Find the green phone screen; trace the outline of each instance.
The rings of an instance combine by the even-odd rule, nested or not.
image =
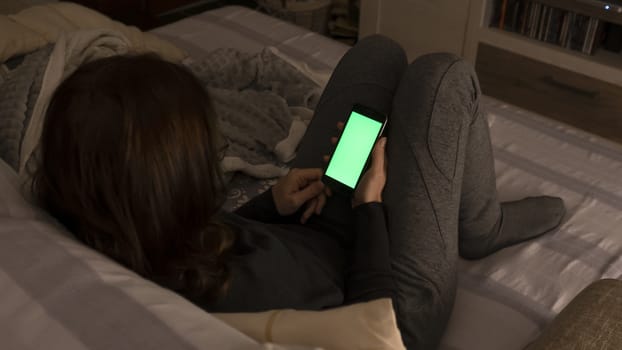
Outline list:
[[[368,157],[382,128],[382,123],[367,117],[357,112],[353,111],[345,127],[325,173],[328,176],[346,185],[351,188],[355,187],[366,163]]]

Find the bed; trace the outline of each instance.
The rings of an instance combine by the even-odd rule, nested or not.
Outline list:
[[[524,196],[544,194],[563,197],[568,210],[562,226],[558,231],[535,240],[511,247],[478,261],[460,261],[458,291],[454,309],[440,349],[522,349],[540,334],[543,329],[581,290],[595,280],[606,278],[622,279],[622,146],[485,96],[482,101],[491,129],[499,194],[502,200],[518,199]],[[148,323],[140,323],[139,335],[154,334],[160,322],[165,322],[175,338],[184,335],[184,348],[255,349],[252,341],[211,318],[198,322],[199,310],[127,272],[98,255],[63,237],[42,238],[52,228],[43,228],[42,214],[25,205],[15,189],[8,187],[16,181],[0,170],[0,335],[27,338],[30,333],[53,335],[30,344],[32,348],[45,348],[43,339],[68,339],[66,348],[101,348],[112,341],[85,328],[81,318],[93,311],[109,317],[113,325],[105,324],[107,330],[117,331],[137,323],[138,315],[119,320],[126,310],[110,311],[110,308],[87,301],[84,308],[66,313],[56,302],[58,298],[71,303],[71,297],[59,296],[55,289],[40,282],[42,276],[58,275],[64,280],[73,282],[65,288],[80,297],[76,286],[96,287],[95,297],[109,301],[102,291],[112,284],[119,287],[115,292],[123,297],[121,305],[137,312],[148,308]],[[314,74],[326,75],[335,66],[348,47],[330,39],[244,7],[229,6],[196,15],[157,29],[151,32],[188,52],[191,60],[200,59],[216,48],[228,47],[257,53],[267,46],[272,46],[299,66],[304,62]],[[225,208],[232,210],[270,187],[275,179],[258,179],[238,174],[234,178]],[[143,345],[142,340],[115,348],[155,348],[165,333],[151,339],[151,347]],[[18,253],[24,251],[38,258],[24,263]],[[46,249],[46,256],[32,248],[33,242]],[[70,267],[62,277],[62,270],[49,267]],[[34,317],[46,320],[34,326]],[[85,274],[76,277],[79,269]]]
[[[560,229],[556,232],[526,243],[508,248],[479,261],[460,261],[459,286],[454,310],[440,349],[521,349],[535,338],[557,313],[591,282],[604,278],[622,279],[622,170],[622,146],[485,96],[481,102],[488,116],[494,150],[499,194],[502,200],[518,199],[524,196],[544,194],[563,197],[569,211]],[[330,39],[243,7],[229,6],[200,14],[154,30],[156,34],[174,43],[197,58],[218,47],[230,47],[256,53],[266,46],[272,46],[293,59],[306,63],[315,70],[330,71],[349,47]],[[226,206],[230,211],[267,189],[275,180],[258,180],[243,176],[236,176]]]

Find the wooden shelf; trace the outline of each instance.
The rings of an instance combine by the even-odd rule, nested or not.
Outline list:
[[[550,44],[531,39],[518,34],[504,31],[492,28],[480,28],[478,37],[481,42],[552,65],[560,67],[576,73],[588,75],[596,79],[604,81],[615,85],[622,86],[622,55],[608,52],[604,50],[598,50],[595,55],[588,55],[573,51]]]
[[[619,116],[622,109],[622,87],[611,84],[530,58],[496,47],[481,43],[478,52],[476,68],[483,93],[490,96],[555,119],[617,142],[622,142],[622,120]]]
[[[518,34],[489,27],[494,10],[493,0],[470,0],[469,19],[465,37],[463,55],[474,64],[484,93],[507,102],[602,136],[622,143],[622,118],[619,118],[622,98],[622,54],[597,49],[594,55],[588,55],[552,44],[540,41]],[[549,5],[565,5],[559,7],[568,8],[579,0],[543,0]]]

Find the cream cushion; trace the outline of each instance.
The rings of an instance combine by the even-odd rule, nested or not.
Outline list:
[[[0,63],[14,56],[32,51],[46,44],[55,42],[61,33],[85,29],[109,29],[123,34],[131,42],[133,50],[139,52],[154,52],[168,60],[180,63],[187,55],[184,51],[150,33],[145,33],[134,27],[124,25],[88,8],[69,2],[57,2],[29,7],[15,14],[7,15],[0,15]]]
[[[257,313],[217,313],[213,315],[252,338],[261,343],[268,342],[283,344],[295,344],[313,346],[319,346],[327,350],[345,350],[366,349],[389,350],[405,349],[397,325],[391,299],[385,298],[322,311],[275,310]]]

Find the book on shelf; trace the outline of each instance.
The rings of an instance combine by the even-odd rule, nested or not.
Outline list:
[[[565,2],[546,0],[494,0],[492,17],[489,25],[494,28],[523,35],[529,38],[586,54],[591,55],[600,47],[611,51],[618,52],[622,49],[622,28],[619,24],[609,23],[598,17],[573,10],[573,6],[561,7]]]
[[[564,23],[565,12],[560,9],[556,8],[551,8],[547,24],[546,33],[544,39],[545,42],[553,44],[557,44],[560,40],[560,36],[562,27]]]
[[[605,32],[606,34],[603,45],[604,48],[610,51],[617,52],[622,52],[622,26],[617,25],[610,23],[606,23],[606,28]]]

